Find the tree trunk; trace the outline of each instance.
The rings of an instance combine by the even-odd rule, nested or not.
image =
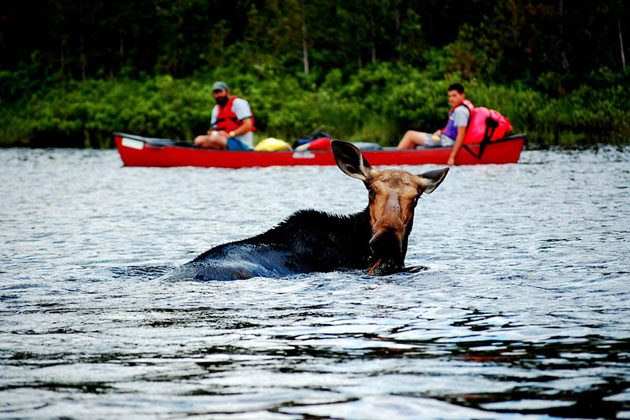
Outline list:
[[[124,66],[124,42],[122,33],[119,32],[119,50],[120,66],[120,70],[122,73]]]
[[[624,50],[622,33],[620,21],[619,17],[619,13],[617,18],[618,24],[618,32],[620,44],[621,58],[622,63],[622,67],[625,71],[626,66]]]
[[[303,52],[304,72],[307,76],[309,73],[309,64],[308,47],[307,37],[306,14],[306,7],[305,0],[302,0],[302,46]]]
[[[400,11],[400,5],[397,5],[395,11],[395,37],[397,45],[398,55],[400,55],[402,48],[401,26]]]
[[[81,32],[80,37],[80,53],[81,67],[82,81],[86,81],[86,78],[87,58],[86,57],[84,47],[84,37],[83,32]]]
[[[374,20],[373,13],[371,13],[370,20],[370,26],[371,48],[371,59],[372,63],[376,63],[376,44],[375,25]]]
[[[65,79],[65,58],[66,42],[65,37],[61,42],[60,66],[60,75],[61,79]]]
[[[562,68],[566,71],[568,71],[570,66],[567,55],[566,50],[567,43],[566,42],[564,32],[564,19],[563,0],[559,0],[560,29],[560,33],[561,51],[560,50],[561,62]]]

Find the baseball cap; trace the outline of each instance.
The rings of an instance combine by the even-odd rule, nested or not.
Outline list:
[[[213,84],[212,89],[213,91],[220,90],[227,90],[229,89],[227,84],[225,82],[221,81],[218,81]]]

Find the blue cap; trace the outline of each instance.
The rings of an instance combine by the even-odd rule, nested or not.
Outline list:
[[[220,90],[227,90],[229,89],[228,86],[225,82],[221,81],[218,81],[214,83],[212,89],[213,91]]]

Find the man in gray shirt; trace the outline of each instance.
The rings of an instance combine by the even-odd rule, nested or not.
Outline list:
[[[200,135],[195,138],[195,144],[200,147],[217,149],[240,150],[249,150],[253,149],[253,131],[255,130],[253,114],[249,103],[245,100],[239,97],[230,95],[228,86],[225,82],[219,81],[213,84],[213,94],[216,104],[212,111],[211,122],[211,130],[205,135]]]

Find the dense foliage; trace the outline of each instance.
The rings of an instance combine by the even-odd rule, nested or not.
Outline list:
[[[207,129],[211,108],[210,86],[213,80],[224,79],[253,105],[259,129],[257,137],[273,136],[290,140],[304,135],[321,125],[338,138],[394,144],[406,129],[434,129],[442,126],[448,105],[444,91],[450,82],[464,82],[469,98],[476,104],[498,109],[512,121],[515,131],[527,132],[530,142],[546,144],[562,143],[627,142],[630,137],[630,108],[624,87],[630,86],[624,46],[630,9],[620,0],[583,3],[500,0],[491,6],[480,0],[346,0],[237,0],[232,2],[205,0],[152,1],[10,0],[0,7],[0,144],[56,145],[110,147],[112,130],[187,140]]]

